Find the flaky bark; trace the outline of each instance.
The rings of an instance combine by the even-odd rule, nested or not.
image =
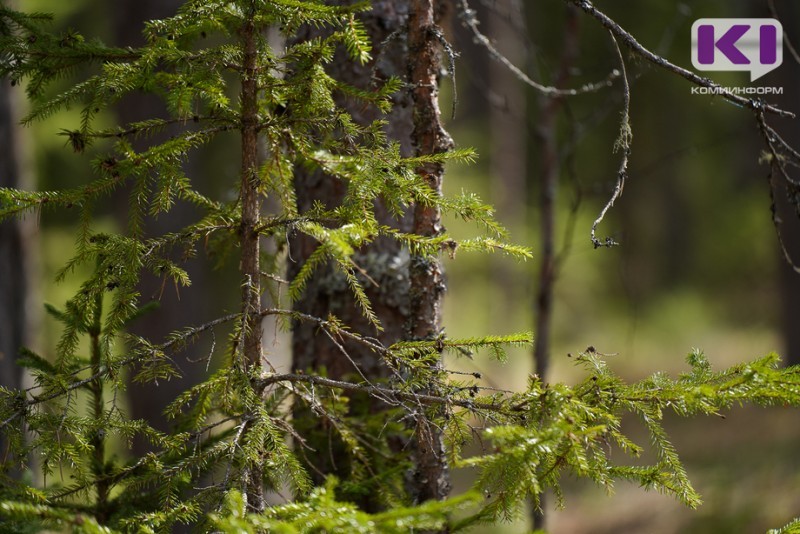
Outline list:
[[[438,102],[439,47],[441,38],[432,2],[413,2],[409,4],[392,0],[378,0],[362,19],[373,43],[373,61],[361,66],[341,56],[328,67],[331,76],[359,87],[368,87],[374,74],[380,81],[394,75],[408,80],[412,90],[395,95],[394,109],[388,118],[387,134],[400,143],[403,155],[438,153],[449,149],[453,143],[441,126]],[[367,284],[367,293],[384,329],[377,336],[386,346],[402,339],[429,339],[438,335],[441,327],[441,299],[444,289],[441,267],[437,261],[414,257],[409,261],[406,252],[394,241],[381,239],[357,253],[355,260],[377,284]],[[347,355],[312,324],[298,322],[293,329],[293,370],[323,372],[332,379],[354,374],[373,380],[389,377],[389,370],[375,354],[356,344],[342,343]],[[354,330],[369,335],[376,334],[355,304],[345,281],[329,266],[318,271],[309,282],[302,298],[295,305],[296,310],[318,317],[332,313]],[[423,416],[415,427],[415,444],[410,447],[416,467],[411,478],[412,498],[418,502],[445,497],[450,487],[440,431]],[[314,420],[303,407],[295,410],[295,420],[314,452],[308,453],[314,476],[320,480],[324,474],[334,473],[346,479],[350,468],[334,432],[316,422],[304,429],[303,421]],[[304,213],[317,200],[330,207],[341,203],[347,184],[318,172],[298,172],[295,181],[299,210]],[[399,220],[390,216],[378,201],[376,210],[379,222],[428,236],[441,233],[439,209],[417,206],[413,213]],[[293,278],[316,247],[314,239],[297,234],[292,238],[289,277]],[[358,123],[365,124],[379,117],[377,111],[340,99]],[[379,400],[356,397],[351,402],[351,415],[356,415],[359,409],[372,414],[386,408]],[[443,169],[440,164],[419,169],[434,190],[440,191]],[[373,495],[354,498],[363,509],[373,510],[380,506]],[[301,39],[313,38],[319,30],[308,28]]]
[[[409,60],[409,75],[412,86],[414,127],[413,138],[417,156],[446,152],[452,148],[453,142],[443,127],[438,103],[441,62],[440,49],[443,38],[437,22],[437,15],[433,0],[412,0],[408,26]],[[436,259],[413,256],[410,267],[410,304],[409,339],[435,339],[440,334],[442,299],[445,289],[441,263]],[[413,479],[413,497],[416,502],[446,498],[450,488],[448,469],[441,430],[429,418],[433,413],[419,415],[416,427],[415,469]],[[438,206],[417,204],[414,210],[413,232],[430,238],[442,233],[441,214]],[[418,169],[431,189],[441,194],[444,169],[442,164],[428,164]]]

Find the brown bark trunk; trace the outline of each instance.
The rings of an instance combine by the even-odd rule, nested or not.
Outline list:
[[[562,99],[540,96],[539,105],[539,117],[536,131],[541,161],[538,202],[540,230],[540,265],[534,309],[535,321],[534,368],[541,380],[546,381],[549,373],[552,346],[551,345],[553,314],[553,295],[557,276],[556,223],[558,186],[561,169],[558,140],[558,114],[563,103]],[[564,87],[569,77],[570,70],[578,55],[578,12],[574,6],[567,6],[560,63],[553,85],[557,87]],[[541,494],[539,506],[531,509],[531,517],[534,529],[544,529],[546,525],[545,502],[545,495]]]
[[[15,362],[19,349],[25,342],[25,288],[27,284],[27,275],[24,263],[25,244],[20,221],[11,219],[0,223],[0,385],[11,388],[19,388],[21,384],[21,369],[17,367]],[[12,114],[11,91],[7,80],[3,80],[0,90],[0,166],[0,187],[17,188],[21,187],[19,173],[19,160],[16,148],[17,142],[16,130],[17,126]]]
[[[527,112],[525,87],[507,67],[489,56],[482,47],[476,52],[484,61],[488,61],[486,78],[489,82],[490,103],[488,107],[490,136],[490,159],[491,201],[500,222],[511,230],[516,240],[526,242],[525,230],[528,206],[528,188],[527,161],[530,137],[527,133]],[[528,64],[527,59],[526,43],[522,37],[525,33],[524,7],[521,0],[498,0],[477,20],[486,20],[488,33],[496,49],[514,64],[523,67]],[[490,259],[492,276],[502,294],[502,298],[495,299],[489,304],[492,310],[493,322],[490,326],[493,331],[506,331],[514,314],[523,312],[517,308],[509,308],[508,303],[517,302],[520,292],[530,289],[531,279],[529,274],[502,256],[492,255]],[[530,327],[521,325],[517,328],[526,330]],[[477,8],[480,4],[472,2]]]
[[[256,74],[257,58],[257,48],[256,44],[257,30],[251,22],[247,22],[241,30],[241,35],[244,54],[241,96],[241,123],[242,161],[240,195],[242,214],[240,233],[241,259],[240,268],[243,277],[242,286],[242,312],[245,317],[245,327],[243,353],[245,366],[253,375],[261,368],[262,346],[261,306],[260,301],[260,252],[258,228],[260,219],[261,197],[258,187],[258,90]],[[259,466],[250,466],[248,474],[247,503],[251,511],[262,512],[265,508],[263,489],[263,472]]]
[[[412,87],[414,128],[413,137],[417,156],[445,152],[453,148],[453,142],[442,125],[438,99],[441,64],[440,49],[442,36],[433,0],[412,0],[408,26],[409,60],[409,74]],[[445,290],[442,268],[438,259],[413,256],[410,267],[410,305],[409,338],[413,340],[434,339],[440,335],[442,298]],[[412,495],[415,502],[444,499],[449,494],[450,484],[442,434],[439,427],[429,419],[439,414],[432,411],[418,416],[415,432],[416,442]],[[419,235],[432,237],[442,233],[441,214],[438,207],[419,204],[414,209],[413,232]],[[431,189],[441,194],[444,168],[442,164],[428,164],[418,169]]]
[[[336,316],[356,332],[377,337],[386,346],[403,339],[408,316],[408,256],[394,240],[380,239],[358,252],[354,260],[378,284],[364,283],[366,292],[384,330],[378,334],[362,315],[345,281],[330,265],[320,268],[309,281],[303,295],[294,305],[295,310],[318,317]],[[408,9],[405,3],[394,0],[373,0],[371,11],[360,16],[373,44],[373,60],[364,65],[352,61],[340,50],[335,60],[327,67],[330,75],[339,80],[363,88],[370,87],[374,76],[379,82],[392,76],[406,78],[407,48],[401,32],[387,41],[387,37],[402,30],[407,20]],[[344,341],[340,344],[347,356],[312,323],[298,322],[293,325],[292,354],[292,369],[325,374],[333,379],[351,375],[362,381],[362,376],[371,381],[388,378],[389,370],[377,355],[358,344]],[[350,477],[351,468],[344,445],[335,433],[305,407],[298,404],[294,411],[295,424],[310,448],[304,452],[315,482],[321,482],[325,474],[335,474],[344,481]],[[318,201],[330,207],[339,205],[346,191],[346,183],[321,173],[298,170],[294,176],[298,209],[302,214]],[[393,97],[394,103],[386,128],[389,138],[400,143],[402,156],[413,156],[411,104],[407,91],[400,91]],[[290,240],[289,279],[294,278],[317,245],[315,239],[295,233]],[[380,117],[378,110],[340,97],[338,103],[346,108],[358,124],[367,124]],[[353,394],[350,403],[350,416],[375,414],[387,408],[384,404],[372,398]],[[365,510],[374,511],[382,508],[379,489],[381,472],[376,472],[375,491],[346,496]],[[380,222],[409,232],[412,219],[408,216],[397,219],[390,215],[380,202],[376,202],[376,214]],[[314,38],[323,30],[306,27],[298,38],[302,40]],[[399,451],[402,446],[396,436],[386,436]]]

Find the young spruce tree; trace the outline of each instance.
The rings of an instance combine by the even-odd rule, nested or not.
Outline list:
[[[173,18],[148,22],[142,48],[113,48],[72,31],[51,33],[49,16],[0,9],[0,71],[13,85],[24,81],[34,109],[24,121],[44,120],[66,106],[81,109],[81,123],[64,135],[78,154],[94,145],[104,152],[92,162],[95,177],[76,189],[37,192],[0,188],[0,216],[6,218],[55,208],[79,213],[75,252],[58,276],[63,279],[84,263],[94,269],[64,306],[46,308],[64,327],[53,353],[37,354],[23,348],[19,362],[32,373],[36,386],[28,390],[0,389],[0,431],[4,435],[0,519],[8,531],[71,529],[78,532],[165,532],[180,524],[222,532],[407,532],[414,530],[458,531],[475,523],[508,520],[549,487],[558,492],[560,475],[569,471],[609,488],[619,478],[672,494],[691,507],[700,503],[660,422],[664,408],[685,415],[713,413],[740,402],[800,404],[800,378],[795,368],[780,370],[774,355],[716,373],[699,351],[688,356],[689,371],[675,380],[660,374],[631,386],[620,381],[593,351],[575,358],[588,377],[576,386],[544,384],[534,375],[523,392],[484,388],[481,377],[448,373],[440,357],[484,349],[503,359],[505,346],[531,343],[528,334],[452,339],[441,334],[439,311],[442,285],[439,254],[475,251],[501,252],[525,260],[529,251],[509,244],[489,208],[471,193],[448,199],[440,192],[445,162],[473,157],[469,150],[454,150],[439,121],[437,97],[441,47],[446,47],[431,0],[409,1],[407,25],[391,35],[408,47],[409,63],[404,75],[359,88],[329,75],[334,57],[366,66],[375,61],[360,16],[371,8],[367,2],[336,6],[300,0],[188,0]],[[189,326],[160,341],[127,334],[126,327],[143,313],[159,313],[142,304],[137,283],[148,273],[180,287],[191,282],[172,252],[237,257],[241,307],[204,324]],[[159,382],[176,375],[178,354],[192,352],[192,341],[204,333],[228,328],[229,338],[217,368],[163,409],[176,423],[168,434],[126,416],[122,395],[127,380]],[[387,372],[379,377],[351,371],[331,378],[323,367],[278,373],[262,346],[262,321],[310,326],[349,359],[348,346],[370,352]],[[408,252],[408,322],[405,339],[387,343],[374,336],[383,328],[364,287],[374,282],[359,263],[359,253],[380,239],[395,242]],[[209,198],[183,172],[183,163],[218,136],[239,136],[241,173],[231,182],[232,198]],[[369,328],[354,328],[333,314],[319,317],[296,308],[316,270],[333,267],[359,307]],[[108,129],[98,127],[97,115],[133,92],[153,93],[167,102],[169,117],[149,117]],[[636,457],[642,449],[620,432],[622,414],[638,414],[650,432],[657,459],[651,466],[611,464],[609,446]],[[412,97],[415,153],[403,155],[399,142],[388,139],[382,118],[397,93]],[[327,450],[311,447],[303,436],[314,426],[324,427],[341,445],[336,452],[351,465],[345,481],[311,475]],[[118,189],[129,194],[128,226],[122,233],[99,232],[92,220],[95,207]],[[335,206],[316,201],[299,209],[295,177],[311,171],[344,191]],[[147,217],[167,216],[174,203],[192,203],[203,216],[174,234],[147,235],[143,223]],[[458,242],[443,231],[438,218],[445,211],[475,222],[483,234]],[[448,498],[447,465],[476,471],[474,490]],[[287,282],[282,274],[297,235],[314,244]],[[79,68],[95,72],[61,94],[46,98],[47,86]],[[381,111],[376,121],[355,121],[342,99]],[[137,435],[152,442],[153,453],[131,457],[125,446]],[[369,512],[356,507],[357,496],[373,489],[378,478],[382,491]],[[461,456],[479,426],[483,428],[483,453]],[[167,130],[172,136],[136,151],[131,142]],[[349,410],[354,398],[382,404],[380,413]],[[376,215],[376,206],[397,219],[413,216],[409,229]],[[273,50],[266,34],[278,28],[288,44]],[[40,471],[20,480],[9,474],[36,465]],[[270,505],[266,496],[274,489],[289,501]],[[263,293],[274,293],[272,306],[262,306]],[[307,28],[325,29],[307,38]]]

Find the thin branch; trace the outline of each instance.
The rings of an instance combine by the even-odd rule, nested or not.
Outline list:
[[[720,90],[719,94],[725,99],[738,106],[754,110],[761,109],[785,117],[794,118],[795,114],[772,105],[765,104],[758,99],[749,99],[723,90],[722,86],[706,78],[700,76],[682,67],[675,65],[663,57],[654,53],[642,45],[628,32],[612,19],[598,9],[588,0],[564,0],[575,5],[597,20],[635,53],[657,66],[678,75],[699,86]]]
[[[283,382],[295,383],[300,382],[329,388],[360,392],[380,398],[388,397],[397,401],[405,400],[426,405],[433,405],[456,406],[478,413],[482,410],[493,412],[504,412],[508,407],[505,402],[488,404],[484,404],[471,400],[454,398],[448,395],[433,395],[433,394],[399,390],[380,386],[371,385],[367,383],[356,383],[331,379],[314,375],[286,373],[282,374],[266,374],[259,382],[259,386],[264,387]]]
[[[533,80],[496,49],[488,37],[481,33],[478,27],[479,22],[476,17],[474,12],[469,6],[466,0],[458,0],[458,5],[460,9],[459,15],[464,25],[472,31],[476,42],[484,47],[493,58],[505,66],[522,82],[547,96],[556,97],[575,96],[595,92],[611,86],[613,82],[621,73],[615,69],[611,71],[604,81],[586,84],[579,88],[569,89],[560,89],[556,87],[543,85]]]
[[[110,486],[114,485],[128,477],[135,474],[137,470],[143,467],[152,460],[152,456],[147,455],[142,457],[134,463],[115,472],[102,477],[102,480]],[[188,443],[194,440],[198,440],[203,434],[212,430],[217,427],[240,418],[244,418],[244,415],[235,415],[233,416],[225,417],[187,435],[186,442]],[[64,498],[84,490],[94,482],[88,480],[87,482],[70,488],[66,488],[61,491],[52,495],[51,499],[56,500]],[[158,458],[168,454],[169,450],[162,450],[154,455]]]
[[[775,143],[776,141],[782,145],[789,153],[791,157],[795,158],[795,163],[800,158],[800,154],[789,146],[773,129],[766,124],[763,112],[758,112],[756,115],[757,120],[771,156],[770,167],[770,172],[767,176],[768,180],[770,199],[770,207],[773,223],[780,248],[786,262],[792,269],[796,273],[800,274],[800,267],[794,261],[784,241],[781,229],[782,221],[777,212],[777,206],[775,201],[774,182],[774,171],[776,167],[781,175],[790,187],[798,187],[798,183],[794,179],[789,176],[784,164],[784,157],[779,153]]]
[[[458,98],[456,74],[456,59],[459,55],[447,40],[442,32],[439,28],[433,28],[431,33],[441,45],[448,59],[448,67],[447,71],[450,76],[452,83],[452,90],[453,92],[451,106],[451,119],[456,119],[456,110],[458,103]]]
[[[25,400],[23,406],[0,423],[0,429],[12,422],[25,413],[31,407],[52,400],[89,384],[96,380],[109,376],[116,368],[125,366],[142,360],[144,355],[133,350],[136,355],[118,361],[114,367],[103,366],[101,370],[85,378],[73,381],[59,390],[43,396],[35,396]],[[345,337],[364,346],[385,357],[392,357],[391,351],[378,342],[363,337],[347,330],[338,328],[330,321],[291,310],[275,308],[268,308],[260,311],[258,315],[262,318],[271,315],[287,316],[300,320],[316,323],[328,332]],[[219,325],[241,318],[242,313],[233,313],[189,329],[161,344],[151,347],[148,353],[163,352],[168,350],[175,345]],[[91,370],[91,366],[86,366],[72,372],[69,376],[76,376],[85,371]],[[33,386],[26,389],[26,394],[42,386]]]
[[[630,90],[623,56],[613,32],[609,33],[614,43],[620,63],[623,83],[623,109],[619,135],[615,145],[615,151],[622,150],[622,159],[617,174],[617,180],[613,194],[602,210],[592,226],[590,234],[591,240],[595,248],[602,247],[609,247],[619,244],[610,237],[606,237],[603,241],[596,238],[596,228],[604,218],[607,212],[621,195],[623,191],[626,177],[632,137],[629,112],[630,108]]]

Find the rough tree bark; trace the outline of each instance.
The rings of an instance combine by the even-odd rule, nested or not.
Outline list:
[[[369,87],[373,79],[382,80],[394,76],[409,80],[411,90],[398,92],[386,127],[389,137],[399,142],[403,156],[447,151],[453,143],[441,127],[438,103],[439,50],[441,34],[436,23],[438,18],[431,1],[406,3],[393,0],[374,0],[371,11],[362,17],[373,44],[373,61],[361,66],[340,55],[331,65],[329,71],[335,78],[362,88]],[[295,305],[296,310],[319,317],[332,313],[356,331],[377,336],[386,346],[404,338],[427,339],[440,335],[441,298],[444,288],[439,262],[413,258],[393,240],[380,239],[357,253],[355,260],[376,283],[367,285],[367,293],[384,329],[378,334],[362,315],[351,296],[345,280],[329,266],[319,270],[308,283],[303,296]],[[386,378],[390,373],[376,355],[353,343],[342,343],[349,358],[326,336],[320,336],[313,324],[296,322],[293,326],[293,369],[323,371],[332,379],[358,373],[370,380]],[[449,488],[440,432],[423,417],[415,429],[417,442],[413,452],[417,467],[409,480],[415,501],[444,498]],[[313,475],[319,482],[325,474],[334,473],[346,479],[351,466],[344,459],[343,446],[330,429],[314,424],[301,430],[313,453],[308,453]],[[299,171],[295,178],[298,207],[301,213],[308,210],[316,200],[333,207],[342,201],[347,184],[321,173]],[[431,236],[441,232],[438,210],[421,207],[399,219],[393,217],[377,202],[378,221],[401,229]],[[293,279],[317,245],[308,236],[294,235],[290,241],[289,277]],[[379,117],[376,110],[342,99],[339,103],[345,106],[359,123],[366,124]],[[379,400],[353,397],[350,412],[375,413],[386,408]],[[434,165],[420,170],[435,190],[441,189],[442,166]],[[370,511],[380,508],[376,493],[351,497],[364,509]],[[314,421],[303,407],[295,409],[295,422]],[[307,27],[300,39],[312,39],[320,30]]]
[[[417,155],[425,155],[445,152],[453,148],[453,141],[443,128],[438,100],[441,68],[441,46],[444,38],[438,25],[442,13],[437,11],[432,0],[413,0],[410,4],[408,28],[409,74],[413,99],[413,138]],[[411,257],[410,272],[410,306],[409,336],[411,340],[434,339],[440,335],[442,298],[445,290],[442,268],[439,260]],[[424,414],[418,414],[415,432],[416,444],[414,455],[413,497],[417,503],[432,499],[442,500],[449,494],[450,484],[442,434],[440,429]],[[442,233],[441,214],[438,207],[419,204],[414,209],[413,232],[419,235],[433,237]],[[441,193],[444,168],[442,164],[427,164],[418,170],[432,190]]]
[[[393,240],[381,238],[358,252],[354,260],[376,283],[364,283],[367,294],[384,330],[377,334],[356,305],[346,282],[330,265],[320,268],[309,281],[302,297],[293,307],[298,311],[322,318],[333,314],[356,331],[377,337],[386,346],[403,339],[409,314],[408,291],[408,254]],[[374,0],[370,11],[361,17],[373,45],[372,60],[363,66],[351,61],[342,50],[328,67],[329,74],[339,80],[363,88],[369,88],[375,78],[378,83],[393,76],[405,79],[408,51],[403,31],[407,22],[408,6],[395,0]],[[316,326],[308,322],[296,322],[293,326],[292,353],[292,370],[325,372],[331,379],[360,374],[372,381],[389,377],[389,371],[375,354],[358,344],[345,341],[341,344],[349,356],[349,360],[328,337],[320,334]],[[306,422],[300,429],[312,450],[306,452],[312,475],[319,484],[325,474],[332,473],[347,480],[351,467],[345,459],[344,447],[332,430],[317,422],[302,406],[295,407],[295,423]],[[294,178],[298,209],[302,213],[310,209],[314,202],[321,202],[330,207],[339,205],[346,191],[346,183],[321,173],[298,170]],[[387,118],[386,135],[400,144],[402,156],[413,156],[411,100],[407,91],[400,91],[394,96],[393,109]],[[298,233],[291,236],[288,275],[292,280],[317,246],[312,238]],[[338,103],[346,108],[358,124],[367,124],[380,117],[377,110],[340,96]],[[407,232],[411,229],[411,215],[396,219],[378,202],[375,210],[379,221]],[[350,412],[375,413],[387,408],[384,404],[370,398],[353,396]],[[364,509],[372,512],[380,508],[377,491],[367,495],[349,496]],[[322,30],[306,27],[298,38],[304,40],[313,38]]]

